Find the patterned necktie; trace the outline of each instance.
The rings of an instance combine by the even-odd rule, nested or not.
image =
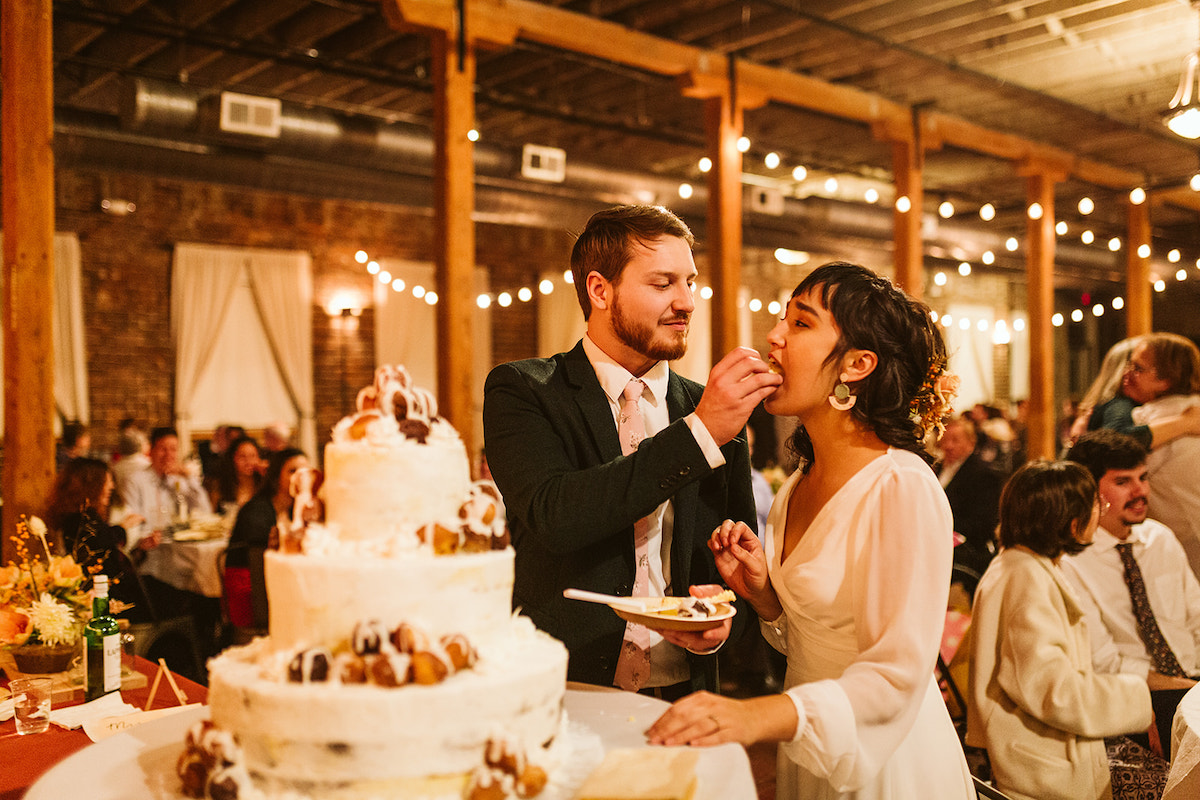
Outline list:
[[[650,674],[649,648],[651,643],[650,630],[639,624],[627,623],[616,669],[615,684],[623,689],[636,692],[644,685]],[[618,433],[623,455],[631,455],[645,437],[645,426],[638,402],[646,385],[641,380],[636,378],[631,380],[622,394],[622,403],[618,417]],[[636,572],[632,596],[646,596],[649,590],[648,549],[650,522],[648,518],[641,518],[635,524],[635,546]]]
[[[1157,672],[1169,676],[1186,677],[1186,674],[1162,634],[1150,605],[1142,573],[1138,564],[1133,555],[1131,543],[1121,543],[1116,546],[1124,567],[1124,573],[1138,627],[1138,631]]]

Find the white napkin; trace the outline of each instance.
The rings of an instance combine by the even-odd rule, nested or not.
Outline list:
[[[85,721],[129,713],[140,710],[135,707],[124,702],[119,692],[112,692],[96,700],[79,705],[51,710],[50,721],[56,725],[68,729],[76,729],[82,726]]]
[[[8,698],[0,702],[0,722],[5,721],[14,716],[14,703],[12,699]]]

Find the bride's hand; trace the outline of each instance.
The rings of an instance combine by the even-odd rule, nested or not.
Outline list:
[[[734,592],[752,601],[770,588],[766,557],[759,539],[745,523],[727,520],[711,534],[709,544],[719,573]]]

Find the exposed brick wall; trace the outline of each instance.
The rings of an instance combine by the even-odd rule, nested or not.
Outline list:
[[[428,209],[328,200],[145,176],[80,170],[59,170],[56,176],[57,230],[77,233],[81,245],[86,341],[94,448],[99,452],[111,452],[119,419],[132,416],[147,427],[169,421],[172,415],[175,373],[169,314],[171,264],[174,246],[179,242],[302,250],[312,255],[314,284],[313,310],[314,380],[318,441],[322,446],[333,424],[350,409],[358,389],[370,382],[374,363],[374,317],[366,307],[354,330],[343,330],[340,319],[328,318],[323,305],[335,290],[351,290],[369,300],[374,280],[353,258],[360,247],[376,257],[429,261],[432,257],[433,219]],[[566,263],[572,239],[570,233],[484,224],[477,229],[478,261],[490,269],[495,290],[532,286],[542,268]],[[493,317],[494,358],[496,362],[535,355],[537,338],[536,303],[515,303]],[[105,196],[134,201],[137,211],[125,217],[107,216],[98,209]]]

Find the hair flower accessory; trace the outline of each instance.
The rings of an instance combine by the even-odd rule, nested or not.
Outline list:
[[[926,438],[932,431],[939,437],[944,429],[944,419],[953,412],[952,401],[958,391],[961,381],[958,375],[947,372],[945,361],[936,361],[931,364],[924,381],[910,403],[910,415]]]

